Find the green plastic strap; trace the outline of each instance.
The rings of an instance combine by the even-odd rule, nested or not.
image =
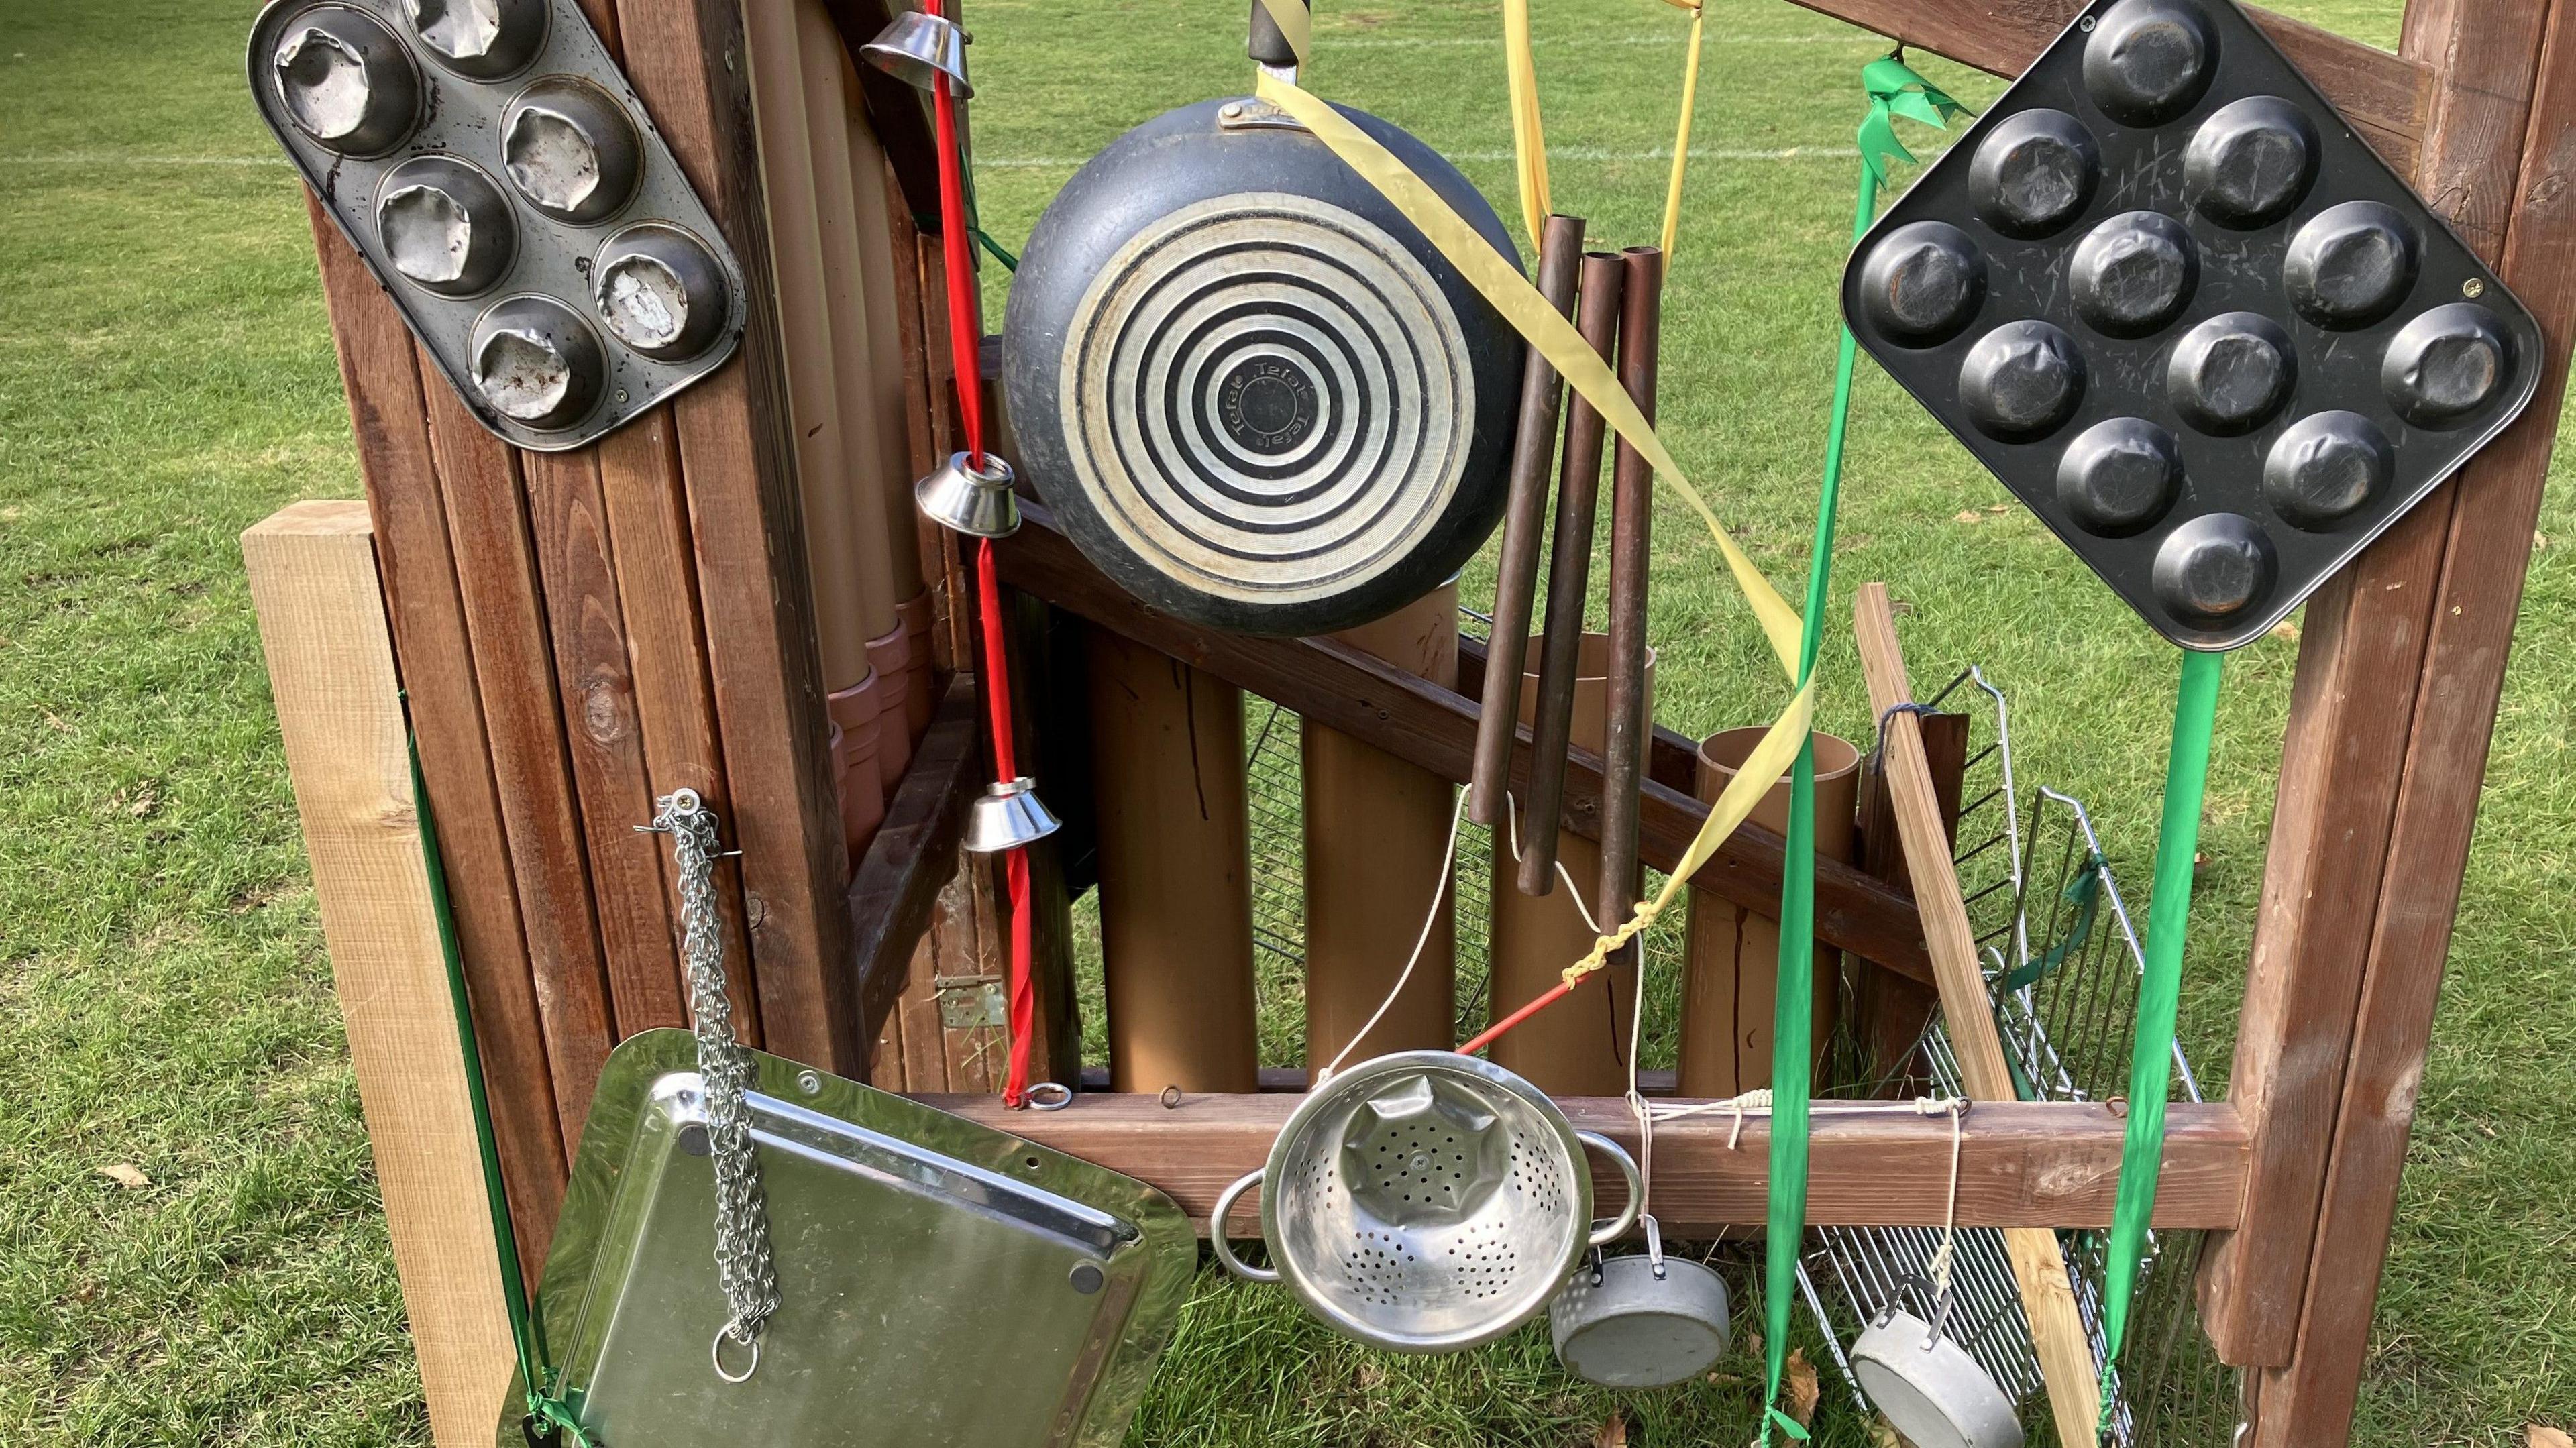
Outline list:
[[[2006,992],[2019,991],[2053,975],[2084,949],[2097,918],[2101,892],[2101,880],[2106,861],[2097,853],[2089,852],[2076,874],[2061,893],[2061,900],[2073,907],[2072,923],[2066,935],[2047,951],[2002,976],[1998,988]]]
[[[2177,700],[2138,1005],[2121,1171],[2107,1260],[2104,1308],[2105,1358],[2100,1428],[2107,1431],[2118,1388],[2118,1365],[2159,1182],[2181,972],[2201,818],[2224,654],[2188,651],[2184,658]]]
[[[1812,1061],[1813,938],[1815,837],[1814,750],[1811,733],[1793,763],[1783,887],[1773,1053],[1772,1110],[1766,1223],[1765,1294],[1766,1409],[1760,1440],[1767,1445],[1776,1427],[1803,1442],[1808,1430],[1776,1406],[1786,1366],[1790,1319],[1806,1213]],[[1798,683],[1803,689],[1813,674],[1828,604],[1830,569],[1857,353],[1857,339],[1846,326],[1841,332],[1823,474],[1805,592]],[[1889,128],[1896,113],[1940,127],[1959,107],[1892,56],[1870,63],[1862,77],[1872,105],[1859,130],[1864,154],[1853,217],[1855,244],[1874,221],[1883,172],[1871,149],[1873,131],[1886,133],[1885,147],[1910,159]]]
[[[590,1448],[590,1441],[570,1408],[553,1395],[554,1379],[540,1319],[532,1312],[521,1269],[515,1229],[508,1206],[480,1052],[458,945],[446,875],[415,737],[407,734],[407,747],[425,870],[451,998],[474,1123],[503,1296],[525,1396],[525,1421],[539,1438],[561,1433],[581,1448]]]

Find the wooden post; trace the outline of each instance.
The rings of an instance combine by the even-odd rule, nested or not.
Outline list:
[[[2230,1093],[2246,1113],[2254,1144],[2246,1227],[2210,1245],[2201,1274],[2205,1324],[2222,1359],[2244,1366],[2280,1366],[2293,1355],[2314,1233],[2381,894],[2418,698],[2390,684],[2422,673],[2459,490],[2455,484],[2427,499],[2307,604]],[[2492,161],[2499,148],[2518,152],[2530,107],[2546,6],[2447,1],[2410,7],[2405,33],[2409,56],[2442,64],[2432,97],[2418,183],[2488,261],[2496,261],[2514,201],[2513,166]],[[2547,387],[2516,433],[2554,429],[2557,393]],[[2498,444],[2466,476],[2493,476],[2506,445]],[[2528,294],[2556,346],[2564,348],[2560,321]],[[2536,279],[2506,275],[2520,289]]]
[[[514,1363],[465,1071],[423,849],[402,700],[366,505],[355,501],[294,503],[242,535],[244,556],[317,897],[434,1438],[443,1444],[487,1443]]]
[[[1771,1084],[1779,938],[1777,919],[1756,909],[1695,890],[1690,892],[1678,1084],[1683,1096],[1723,1098]],[[1818,857],[1850,862],[1856,842],[1852,826],[1859,784],[1860,754],[1849,742],[1821,732],[1815,735],[1817,850]],[[1756,725],[1710,735],[1699,750],[1696,794],[1713,805],[1767,729]],[[1836,951],[1818,949],[1814,979],[1813,1044],[1818,1057],[1831,1046],[1840,982]],[[1790,785],[1784,778],[1767,791],[1750,818],[1786,833]]]
[[[2576,5],[2489,6],[2456,0],[2409,17],[2407,41],[2438,60],[2444,83],[2491,93],[2457,101],[2464,114],[2484,109],[2500,94],[2524,131],[2518,171],[2489,164],[2430,173],[2467,196],[2510,197],[2499,271],[2539,317],[2550,344],[2536,407],[2466,469],[2448,494],[2443,533],[2408,718],[2366,945],[2359,958],[2357,1006],[2324,1160],[2299,1312],[2286,1361],[2261,1373],[2255,1400],[2256,1445],[2341,1441],[2348,1434],[2498,700],[2567,373],[2567,351],[2576,311]],[[2221,1302],[2246,1303],[2251,1279],[2269,1265],[2251,1248],[2259,1228],[2250,1216],[2223,1278],[2211,1279]],[[2439,112],[2427,146],[2428,167],[2450,152]],[[2491,119],[2483,124],[2490,153],[2512,144]],[[2298,1250],[2296,1234],[2270,1233],[2280,1250]],[[2518,175],[2509,192],[2485,183]]]
[[[1375,1013],[1421,943],[1420,956],[1401,996],[1351,1059],[1408,1049],[1446,1049],[1454,1044],[1454,895],[1442,885],[1455,792],[1449,781],[1321,724],[1301,720],[1305,887],[1307,1063],[1314,1070],[1331,1063]],[[1458,660],[1457,589],[1453,580],[1382,620],[1336,637],[1387,663],[1454,690]]]
[[[450,860],[477,862],[473,874],[452,882],[451,902],[488,1073],[510,1089],[494,1093],[495,1128],[525,1268],[533,1274],[541,1265],[564,1191],[568,1163],[518,892],[507,865],[508,845],[427,421],[424,388],[447,385],[433,372],[425,373],[399,313],[330,220],[307,199],[383,571],[383,585],[442,846]]]
[[[1113,1089],[1120,1091],[1251,1092],[1256,1086],[1256,1044],[1249,848],[1241,692],[1201,672],[1100,628],[1085,632],[1098,828],[1100,906]]]

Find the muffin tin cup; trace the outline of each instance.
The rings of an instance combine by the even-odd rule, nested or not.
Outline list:
[[[2158,632],[2189,649],[2227,650],[2262,636],[2510,423],[2533,398],[2545,353],[2532,316],[2229,0],[2096,0],[1953,148],[1890,207],[1856,248],[1844,279],[1844,312],[1863,346]]]
[[[632,89],[572,0],[271,0],[252,28],[247,66],[256,100],[280,143],[478,421],[505,440],[531,450],[560,451],[589,443],[721,366],[738,344],[747,302],[740,268]]]

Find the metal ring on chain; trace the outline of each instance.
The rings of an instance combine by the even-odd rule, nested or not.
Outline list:
[[[1060,386],[1060,409],[1080,436],[1071,453],[1084,490],[1117,538],[1147,564],[1195,590],[1248,604],[1277,605],[1342,594],[1401,564],[1444,518],[1463,481],[1477,408],[1471,357],[1431,271],[1375,223],[1331,203],[1280,192],[1218,196],[1172,213],[1133,238],[1103,267],[1072,316]]]
[[[728,1384],[739,1384],[746,1381],[756,1373],[760,1352],[758,1336],[741,1337],[737,1335],[733,1324],[729,1323],[718,1331],[711,1346],[711,1357],[715,1373]],[[723,1347],[728,1340],[741,1342],[749,1349],[749,1359],[739,1374],[728,1371],[724,1358]]]
[[[1051,1081],[1040,1081],[1029,1085],[1023,1097],[1029,1109],[1044,1112],[1062,1110],[1069,1106],[1075,1097],[1072,1089],[1063,1083]]]

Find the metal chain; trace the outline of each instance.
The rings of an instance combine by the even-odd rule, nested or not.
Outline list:
[[[704,1093],[707,1135],[717,1184],[716,1263],[730,1314],[714,1345],[716,1371],[728,1381],[742,1382],[757,1368],[759,1334],[780,1303],[760,1175],[744,1098],[753,1078],[753,1060],[734,1037],[714,876],[715,860],[719,858],[718,819],[694,790],[683,789],[657,800],[657,814],[649,830],[672,836],[679,878],[683,955],[689,984],[691,1017]],[[727,1338],[750,1350],[750,1362],[738,1375],[726,1368],[722,1350]]]

